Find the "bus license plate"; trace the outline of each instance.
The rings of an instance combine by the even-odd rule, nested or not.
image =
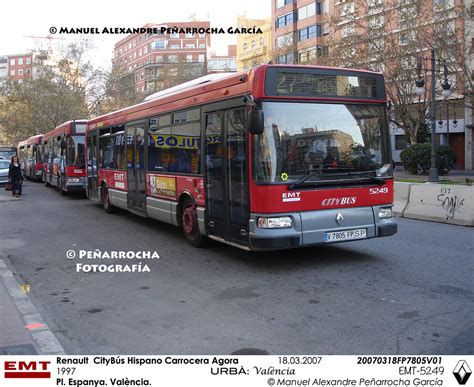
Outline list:
[[[366,229],[352,229],[354,230],[349,230],[334,232],[325,233],[324,236],[324,241],[327,242],[332,242],[350,240],[363,239],[367,238],[367,233]]]

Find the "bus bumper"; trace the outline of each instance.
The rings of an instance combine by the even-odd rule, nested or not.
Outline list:
[[[397,232],[397,224],[394,217],[383,217],[391,205],[350,208],[310,211],[272,214],[251,214],[249,225],[249,246],[251,250],[270,250],[310,246],[349,241],[360,240],[393,235]],[[283,228],[263,228],[257,227],[259,217],[273,218],[284,217],[291,217],[291,227]],[[331,237],[342,237],[335,239]]]
[[[69,192],[76,192],[85,190],[86,184],[86,177],[67,177],[66,179],[65,190]]]

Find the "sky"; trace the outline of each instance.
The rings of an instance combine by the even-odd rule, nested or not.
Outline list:
[[[0,17],[0,55],[23,53],[41,44],[46,48],[49,40],[26,37],[31,36],[47,37],[50,33],[50,27],[74,27],[81,28],[94,27],[101,30],[105,27],[119,27],[138,28],[148,23],[161,23],[187,21],[192,14],[199,20],[209,20],[212,27],[235,28],[237,16],[243,14],[250,18],[260,19],[271,16],[271,0],[168,0],[128,0],[75,0],[71,1],[47,0],[2,1]],[[91,53],[91,58],[96,65],[105,68],[110,67],[114,43],[128,35],[88,35],[93,41],[95,48]],[[226,34],[220,35],[211,35],[212,48],[219,54],[226,54],[227,44],[236,44],[236,35]],[[66,40],[51,40],[53,48],[56,43],[64,44],[78,36],[57,34],[50,36],[64,38]]]

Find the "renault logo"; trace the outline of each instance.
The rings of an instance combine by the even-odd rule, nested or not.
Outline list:
[[[456,379],[460,385],[465,385],[467,382],[472,372],[468,365],[466,361],[462,360],[460,360],[453,371],[453,373]]]
[[[336,217],[336,221],[338,224],[339,225],[343,222],[344,218],[342,214],[339,212]]]

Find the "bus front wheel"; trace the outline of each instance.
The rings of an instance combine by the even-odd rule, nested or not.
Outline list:
[[[202,245],[204,237],[199,231],[197,213],[197,209],[193,201],[189,199],[185,199],[182,205],[181,218],[181,223],[183,231],[184,236],[187,242],[193,246],[198,247]]]

